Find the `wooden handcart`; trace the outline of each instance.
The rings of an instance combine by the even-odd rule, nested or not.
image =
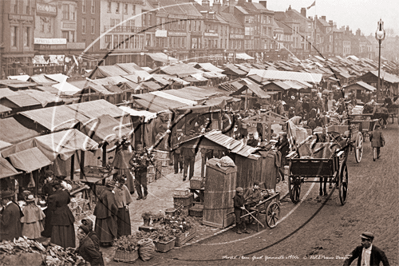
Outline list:
[[[280,215],[280,193],[278,192],[273,195],[268,197],[257,204],[253,207],[247,209],[247,213],[241,216],[242,219],[248,217],[257,223],[257,231],[259,231],[259,224],[264,228],[264,224],[259,220],[263,220],[260,218],[263,214],[265,217],[266,224],[269,228],[273,228],[277,226]]]
[[[358,125],[358,129],[362,134],[364,139],[370,136],[370,132],[372,132],[375,128],[378,123],[381,127],[383,122],[380,121],[380,119],[372,119],[373,115],[374,114],[363,114],[359,115],[349,115],[350,119],[350,123]]]
[[[298,152],[291,152],[287,157],[289,164],[289,173],[288,184],[290,197],[293,203],[298,203],[300,200],[301,184],[307,182],[314,182],[313,178],[320,178],[320,182],[324,178],[329,178],[331,183],[336,185],[339,191],[339,196],[341,205],[345,204],[347,196],[348,185],[348,181],[347,158],[349,149],[349,145],[345,145],[344,148],[333,151],[331,155],[325,158],[298,158]],[[326,143],[326,145],[337,145],[333,142],[331,143]]]

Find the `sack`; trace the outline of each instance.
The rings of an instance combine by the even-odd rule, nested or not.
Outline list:
[[[140,239],[142,240],[138,241],[139,249],[139,253],[140,257],[143,261],[147,261],[151,259],[153,256],[155,252],[155,246],[152,239],[146,238],[148,239]]]

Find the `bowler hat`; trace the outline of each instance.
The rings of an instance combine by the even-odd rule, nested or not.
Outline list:
[[[236,190],[238,192],[243,192],[243,188],[239,187],[237,187]]]
[[[14,192],[12,191],[1,191],[0,194],[0,198],[3,199],[9,198],[14,196]]]
[[[374,237],[373,233],[369,232],[364,232],[361,234],[361,238],[363,239],[370,240],[372,241],[374,238]]]
[[[25,201],[28,202],[33,202],[35,199],[33,195],[31,193],[26,199]]]

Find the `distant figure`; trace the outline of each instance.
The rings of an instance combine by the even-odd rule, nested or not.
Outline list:
[[[190,181],[194,174],[195,154],[195,149],[193,148],[182,148],[183,165],[184,170],[183,177],[183,182],[186,181],[187,177],[188,177]]]
[[[345,260],[343,266],[349,266],[356,258],[358,259],[357,266],[379,266],[381,261],[384,266],[389,266],[388,260],[384,252],[380,249],[372,244],[374,237],[373,233],[367,232],[361,233],[361,245],[356,247],[350,254],[348,259]]]
[[[148,194],[147,181],[147,174],[148,166],[149,166],[152,159],[147,153],[144,149],[142,144],[137,144],[136,148],[137,148],[136,152],[132,158],[129,163],[134,169],[135,175],[135,187],[138,195],[137,200],[146,199]]]
[[[377,159],[381,158],[380,157],[380,148],[384,146],[385,144],[385,139],[381,129],[381,127],[378,123],[375,127],[375,129],[370,135],[370,137],[371,147],[377,149]]]
[[[245,221],[241,218],[243,211],[244,213],[245,208],[244,203],[245,205],[245,200],[243,196],[243,188],[237,186],[236,190],[236,194],[234,198],[233,197],[234,205],[234,209],[236,224],[236,233],[239,234],[244,233],[242,232],[249,234],[248,230],[247,232]]]
[[[118,208],[117,219],[117,236],[118,238],[124,235],[131,235],[131,225],[130,218],[129,205],[132,201],[132,199],[128,189],[125,184],[125,177],[123,176],[118,178],[115,185],[114,191],[116,204]]]
[[[254,135],[251,131],[251,133],[249,133],[249,138],[247,142],[247,145],[253,147],[257,147],[258,145],[258,139],[257,141],[254,137]]]

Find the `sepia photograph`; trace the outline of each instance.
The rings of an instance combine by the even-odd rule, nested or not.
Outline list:
[[[399,266],[399,6],[396,0],[56,0],[0,0],[0,265],[58,266],[135,265],[142,266],[165,265],[378,266]]]

